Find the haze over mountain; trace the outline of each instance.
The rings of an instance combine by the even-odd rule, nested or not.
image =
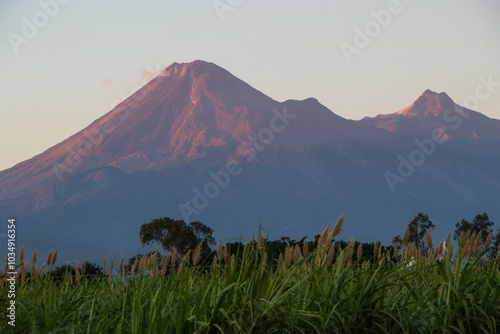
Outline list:
[[[500,215],[497,199],[500,192],[500,145],[500,121],[456,105],[446,93],[424,92],[412,105],[396,113],[355,121],[345,119],[335,114],[315,99],[275,101],[216,65],[201,60],[184,64],[172,64],[142,88],[86,128],[42,153],[0,173],[0,214],[5,217],[16,216],[19,222],[18,238],[27,248],[47,252],[51,248],[59,248],[63,259],[93,258],[101,260],[104,254],[131,256],[140,251],[139,234],[140,225],[161,216],[204,222],[215,229],[217,238],[249,237],[258,225],[260,214],[264,228],[270,228],[272,237],[313,235],[320,232],[326,223],[347,212],[343,237],[371,241],[383,233],[388,243],[394,234],[401,234],[408,222],[420,211],[428,213],[437,226],[436,232],[448,232],[456,221],[486,211],[494,222]]]

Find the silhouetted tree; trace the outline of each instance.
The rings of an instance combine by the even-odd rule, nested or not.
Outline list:
[[[486,239],[488,234],[494,231],[490,228],[495,224],[491,222],[486,212],[481,215],[479,214],[474,217],[472,223],[464,219],[460,222],[455,224],[456,228],[454,234],[454,240],[460,239],[459,238],[462,233],[464,234],[469,230],[471,236],[474,232],[477,235],[480,231],[482,234],[481,238],[483,243]]]
[[[425,252],[428,248],[425,242],[424,242],[426,231],[429,231],[435,228],[435,224],[429,219],[428,215],[422,213],[418,213],[411,222],[407,225],[408,231],[408,243],[414,242],[417,245]],[[392,241],[400,248],[403,240],[400,235],[396,235]]]
[[[491,227],[495,224],[489,218],[486,212],[481,215],[477,214],[471,223],[463,218],[461,222],[455,224],[456,228],[454,234],[454,238],[455,240],[459,239],[461,234],[465,234],[468,230],[471,236],[474,232],[476,235],[481,231],[481,235],[482,245],[487,240],[488,234],[493,233],[493,229]],[[500,241],[500,228],[495,236],[492,234],[492,238],[490,254],[493,257],[495,257],[498,251],[498,245]]]
[[[200,222],[194,222],[187,224],[182,220],[176,220],[166,217],[162,218],[154,219],[149,223],[143,224],[140,230],[140,238],[143,245],[149,245],[153,243],[158,243],[164,250],[173,253],[175,249],[180,256],[184,256],[189,250],[193,250],[202,241],[202,254],[210,252],[210,245],[215,245],[215,241],[212,235],[213,229]]]

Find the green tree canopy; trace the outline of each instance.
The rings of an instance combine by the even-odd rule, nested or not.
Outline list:
[[[484,243],[489,233],[493,231],[491,227],[495,224],[488,218],[487,212],[482,214],[483,215],[477,214],[473,219],[472,223],[464,219],[460,222],[455,223],[456,228],[454,234],[454,238],[455,240],[459,239],[461,234],[465,234],[468,230],[472,236],[473,232],[477,235],[480,231],[482,234],[481,238],[483,243]]]
[[[214,230],[198,221],[187,224],[182,220],[175,220],[168,217],[153,219],[150,223],[142,224],[140,231],[140,238],[143,245],[149,245],[154,243],[158,243],[165,250],[172,253],[176,251],[180,256],[184,256],[188,251],[194,249],[201,241],[205,250],[209,251],[209,244],[215,245],[215,241],[212,235]]]
[[[426,231],[429,231],[435,228],[435,224],[429,219],[428,215],[422,213],[418,213],[411,222],[407,226],[408,231],[407,238],[408,238],[407,242],[409,243],[413,242],[419,245],[423,250],[427,250],[428,248],[424,242]],[[400,235],[393,237],[393,241],[397,246],[401,246],[403,239]]]

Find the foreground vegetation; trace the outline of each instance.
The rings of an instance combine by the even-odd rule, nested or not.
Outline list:
[[[23,261],[16,294],[17,310],[15,330],[4,321],[7,304],[5,280],[2,285],[0,333],[37,333],[496,333],[500,332],[500,283],[499,258],[488,257],[491,246],[491,235],[483,240],[481,235],[465,233],[458,240],[458,249],[454,251],[450,236],[433,247],[430,235],[426,234],[426,245],[410,242],[408,228],[401,241],[402,247],[384,250],[377,242],[370,257],[363,254],[363,245],[352,240],[348,243],[333,242],[341,229],[343,216],[331,230],[329,225],[320,236],[314,249],[309,250],[309,244],[289,246],[275,259],[269,257],[268,244],[263,236],[240,247],[220,244],[210,265],[202,265],[202,244],[180,257],[174,253],[161,257],[158,252],[135,259],[128,271],[122,260],[116,267],[112,260],[102,266],[103,275],[89,275],[85,271],[88,266],[80,264],[60,277],[44,270],[53,266],[55,260],[52,253],[40,269],[36,268],[36,254],[29,272],[27,262]]]

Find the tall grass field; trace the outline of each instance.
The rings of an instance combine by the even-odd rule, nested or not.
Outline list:
[[[490,243],[481,244],[476,235],[462,235],[455,250],[449,237],[433,247],[429,237],[424,248],[409,242],[406,233],[401,247],[382,251],[377,243],[372,257],[363,256],[361,244],[352,240],[343,248],[332,240],[339,234],[342,224],[342,216],[331,232],[329,226],[323,231],[315,249],[289,247],[275,259],[269,258],[266,241],[262,235],[237,250],[220,243],[211,265],[201,265],[199,248],[180,257],[173,254],[168,256],[144,255],[127,270],[122,261],[103,263],[105,275],[88,276],[81,262],[74,272],[68,272],[62,277],[54,277],[50,270],[58,254],[52,254],[38,269],[35,253],[29,266],[22,253],[16,290],[16,327],[8,325],[6,310],[9,304],[5,267],[0,275],[1,291],[0,333],[256,333],[500,333],[500,282],[499,259],[488,256]]]

